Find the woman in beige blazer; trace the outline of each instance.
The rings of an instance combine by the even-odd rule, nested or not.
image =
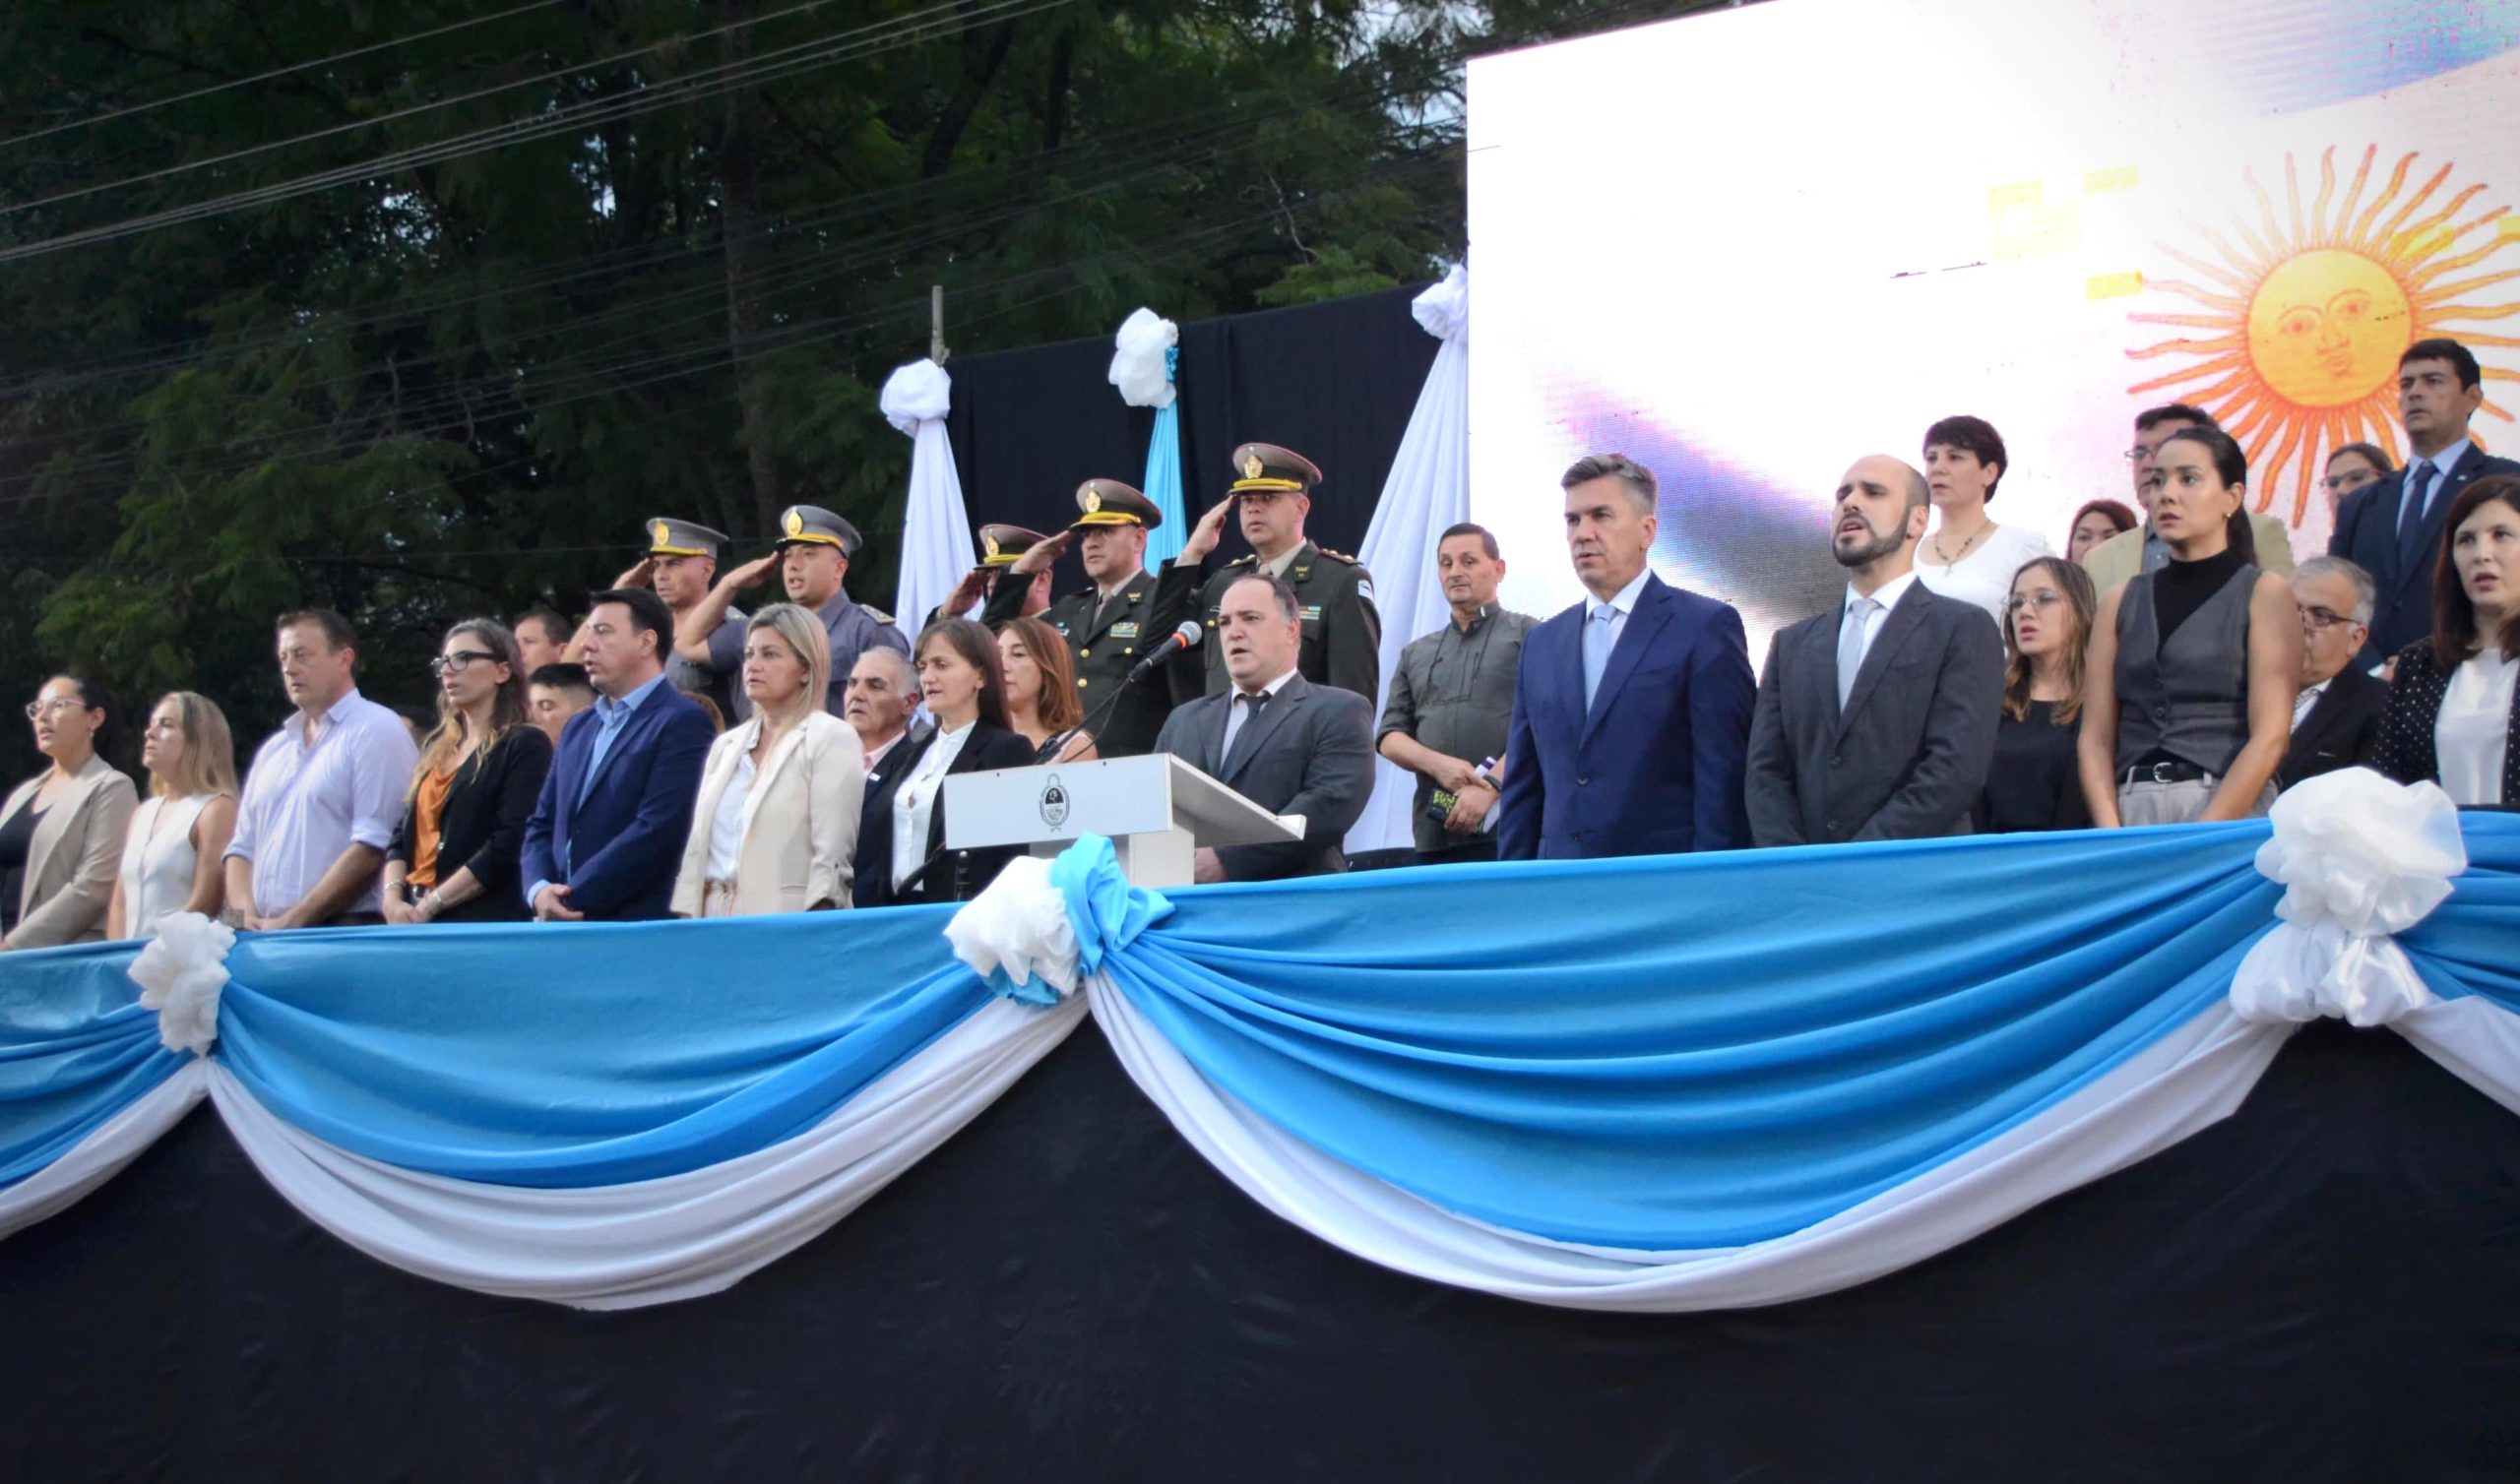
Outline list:
[[[15,789],[0,808],[0,878],[15,870],[21,883],[15,898],[0,904],[0,952],[101,940],[137,791],[132,780],[100,756],[98,742],[110,742],[117,717],[100,687],[65,675],[48,681],[27,710],[38,748],[53,766]]]
[[[746,915],[850,906],[852,868],[864,783],[863,748],[853,729],[822,708],[831,677],[824,623],[804,607],[782,603],[765,608],[749,619],[741,674],[742,689],[755,711],[751,719],[720,736],[708,757],[671,906],[676,915],[695,917]]]

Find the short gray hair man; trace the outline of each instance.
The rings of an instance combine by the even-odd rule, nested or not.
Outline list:
[[[2355,607],[2348,616],[2355,623],[2367,627],[2373,614],[2376,600],[2376,586],[2370,575],[2361,566],[2346,558],[2322,554],[2302,562],[2294,575],[2295,581],[2315,580],[2331,576],[2343,577],[2352,587],[2355,593]]]
[[[1659,486],[1652,470],[1621,454],[1612,453],[1583,457],[1567,468],[1561,477],[1561,489],[1572,489],[1579,485],[1605,477],[1617,479],[1640,515],[1651,516],[1657,513]]]

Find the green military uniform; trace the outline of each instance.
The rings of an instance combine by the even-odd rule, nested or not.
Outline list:
[[[1289,556],[1280,575],[1295,592],[1302,622],[1297,670],[1309,681],[1350,690],[1374,703],[1378,698],[1380,625],[1369,572],[1354,558],[1325,549],[1308,540]],[[1231,584],[1262,569],[1261,558],[1254,552],[1229,562],[1207,583],[1196,601],[1196,613],[1209,631],[1203,658],[1186,657],[1176,668],[1174,687],[1177,701],[1221,693],[1230,685],[1216,630],[1225,593]],[[1301,456],[1270,444],[1247,444],[1236,450],[1233,493],[1260,491],[1306,494],[1322,480],[1321,470]]]
[[[1123,683],[1141,657],[1165,641],[1188,614],[1196,572],[1167,563],[1160,579],[1141,570],[1105,602],[1093,584],[1056,599],[1039,616],[1067,639],[1087,727],[1095,734],[1100,757],[1107,758],[1149,753],[1174,702],[1166,675],[1160,672],[1131,687]],[[1161,511],[1139,491],[1117,480],[1089,479],[1076,493],[1082,515],[1070,529],[1135,525],[1151,529],[1162,524]],[[1008,575],[989,595],[982,620],[994,627],[1018,615],[1030,584]]]
[[[1042,533],[1009,524],[996,523],[983,526],[978,532],[981,554],[976,569],[992,574],[991,585],[983,595],[981,611],[976,617],[993,627],[1004,621],[1003,617],[991,617],[986,605],[1000,587],[1006,586],[1006,571],[1034,547],[1046,538]],[[942,603],[928,611],[921,629],[943,616],[964,616],[944,614]],[[1020,610],[1020,597],[1008,615]],[[1029,589],[1028,581],[1017,586]]]

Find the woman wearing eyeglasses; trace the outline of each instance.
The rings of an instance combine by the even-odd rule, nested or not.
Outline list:
[[[439,680],[438,723],[425,739],[383,871],[383,911],[388,924],[520,920],[529,915],[519,892],[519,864],[526,829],[553,757],[549,738],[529,720],[522,660],[512,632],[496,621],[472,618],[451,628],[431,668]]]
[[[63,675],[48,681],[26,710],[38,748],[53,766],[16,789],[0,807],[0,952],[101,940],[125,837],[138,795],[131,779],[104,760],[119,719],[108,697],[94,683]]]
[[[2079,776],[2078,730],[2084,692],[2083,667],[2097,597],[2091,578],[2077,563],[2048,555],[2024,564],[2014,577],[2002,625],[2007,660],[1994,759],[1972,818],[1978,833],[2006,833],[2089,828],[2092,823]]]

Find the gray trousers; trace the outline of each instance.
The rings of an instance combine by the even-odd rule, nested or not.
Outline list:
[[[2136,781],[2119,785],[2118,800],[2121,823],[2129,827],[2190,823],[2201,815],[2219,786],[2220,779],[2210,777],[2173,782]],[[2251,818],[2266,815],[2277,793],[2270,783],[2248,813]]]

